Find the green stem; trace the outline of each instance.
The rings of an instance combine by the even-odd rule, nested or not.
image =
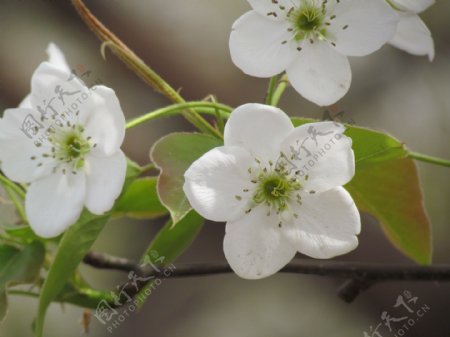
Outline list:
[[[27,223],[27,219],[24,207],[22,202],[25,198],[25,194],[23,190],[19,186],[12,182],[4,176],[0,174],[0,182],[8,196],[14,205],[20,218],[23,223]]]
[[[156,166],[152,163],[150,163],[144,166],[140,167],[141,171],[141,174],[145,173],[156,168]]]
[[[403,11],[405,10],[403,10],[399,7],[394,4],[392,0],[386,0],[389,5],[394,9],[397,11],[405,12]]]
[[[224,119],[225,119],[223,115],[220,110],[216,107],[215,106],[215,111],[216,125],[218,129],[223,136],[224,132],[224,124],[225,126]],[[217,104],[218,104],[216,97],[214,95],[210,95],[210,99],[212,103]],[[231,110],[231,109],[229,106],[228,108]],[[205,101],[207,101],[206,98]]]
[[[271,104],[271,105],[276,106],[278,106],[280,100],[289,83],[286,75],[283,75],[281,79],[280,78],[279,83],[274,92],[272,97]]]
[[[272,105],[272,102],[275,89],[278,82],[278,75],[271,77],[271,80],[270,78],[268,89],[265,100],[265,104],[270,105]]]
[[[4,243],[8,243],[14,246],[15,245],[17,245],[19,247],[23,246],[23,242],[20,241],[4,235],[0,233],[0,240]]]
[[[161,108],[146,114],[132,120],[127,123],[126,128],[129,129],[151,120],[175,115],[180,114],[183,110],[188,109],[194,109],[198,112],[208,114],[215,115],[217,110],[221,111],[226,118],[233,109],[225,105],[216,103],[199,101],[201,102],[189,102],[178,104],[171,105],[163,108]]]
[[[5,186],[7,186],[11,188],[14,192],[18,194],[21,199],[25,199],[25,192],[17,185],[5,177],[4,175],[0,174],[0,182]]]
[[[415,152],[409,152],[408,155],[409,157],[419,161],[425,162],[437,165],[446,167],[450,167],[450,160],[446,160],[444,159],[431,156]]]
[[[27,223],[27,218],[24,207],[21,200],[18,199],[16,192],[11,189],[9,185],[4,185],[5,192],[9,195],[8,196],[13,203],[22,222],[23,223]]]
[[[92,13],[81,0],[71,0],[74,6],[84,21],[92,30],[104,43],[101,48],[103,56],[105,47],[109,47],[124,63],[148,84],[158,92],[162,94],[167,98],[174,103],[185,103],[184,98],[158,74],[152,69],[140,58],[124,43],[95,17]],[[211,134],[218,138],[222,138],[220,132],[216,129],[195,111],[187,109],[180,113],[192,124],[202,132]]]
[[[12,295],[25,296],[29,297],[38,298],[40,295],[37,293],[27,291],[19,290],[8,290],[8,295]]]

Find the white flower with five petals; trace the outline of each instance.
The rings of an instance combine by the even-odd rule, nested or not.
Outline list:
[[[232,60],[236,66],[249,75],[259,77],[270,77],[286,71],[291,84],[303,97],[321,106],[330,105],[342,98],[349,89],[351,81],[351,70],[347,56],[365,56],[377,50],[394,36],[398,20],[396,12],[383,0],[248,0],[253,9],[242,16],[234,23],[229,43]]]
[[[185,174],[184,190],[191,205],[199,214],[210,220],[227,222],[224,243],[225,256],[233,270],[242,278],[255,279],[265,277],[277,272],[291,260],[297,251],[315,258],[329,258],[349,252],[358,246],[357,235],[360,231],[360,216],[351,196],[342,186],[354,177],[355,164],[351,139],[343,135],[344,126],[333,122],[323,122],[307,124],[294,128],[288,116],[278,108],[257,104],[248,104],[235,109],[225,127],[224,146],[212,149],[192,164]]]
[[[94,214],[103,214],[111,209],[115,200],[121,192],[124,183],[126,170],[126,157],[120,149],[125,133],[125,119],[117,97],[112,89],[102,86],[96,86],[89,89],[81,80],[71,73],[63,54],[55,45],[51,44],[47,51],[50,57],[48,62],[41,63],[32,76],[30,93],[18,108],[6,110],[0,122],[0,151],[1,169],[8,178],[16,182],[29,184],[26,196],[25,207],[30,227],[41,237],[55,237],[77,221],[84,207]]]
[[[434,42],[430,31],[418,14],[423,12],[436,2],[433,0],[390,0],[394,8],[398,9],[399,17],[399,21],[396,33],[392,40],[389,43],[395,47],[414,55],[422,56],[426,54],[431,62],[433,60],[435,55]]]

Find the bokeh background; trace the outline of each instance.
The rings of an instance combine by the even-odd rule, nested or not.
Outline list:
[[[418,305],[426,305],[431,309],[403,335],[411,337],[441,337],[450,334],[450,284],[401,282],[380,284],[366,292],[350,305],[340,301],[335,290],[340,281],[312,276],[280,274],[261,281],[244,281],[233,275],[171,280],[166,280],[151,296],[142,310],[132,315],[110,332],[93,317],[90,336],[157,336],[161,337],[234,336],[328,336],[363,337],[365,331],[381,322],[381,312],[386,311],[402,316],[393,307],[398,296],[407,291],[418,297]],[[175,87],[180,88],[187,99],[201,99],[213,93],[222,101],[233,106],[249,102],[262,102],[268,81],[247,77],[233,66],[229,57],[228,38],[232,22],[250,8],[245,0],[126,0],[93,0],[85,2],[98,17],[148,63]],[[357,124],[389,132],[406,143],[413,150],[450,159],[450,1],[438,0],[423,16],[433,33],[436,44],[436,58],[432,64],[424,57],[414,57],[388,46],[368,57],[352,59],[353,82],[349,94],[334,107]],[[31,73],[46,58],[45,49],[50,41],[57,43],[64,51],[72,69],[91,71],[87,84],[99,81],[115,89],[128,119],[164,105],[166,101],[152,91],[109,52],[105,61],[100,54],[100,43],[81,21],[68,1],[44,0],[0,0],[0,108],[15,107],[29,91]],[[419,168],[427,207],[433,226],[435,263],[450,263],[450,173],[448,169],[420,163]],[[164,218],[155,222],[112,221],[95,244],[95,249],[131,258],[138,258],[164,222]],[[340,260],[385,263],[411,263],[391,246],[384,237],[376,220],[364,215],[359,248]],[[158,138],[170,132],[191,129],[181,118],[170,118],[132,129],[127,135],[124,149],[128,156],[142,164],[148,161],[149,148]],[[222,250],[224,224],[207,223],[199,237],[176,264],[225,261]],[[37,308],[36,300],[10,296],[10,312],[0,331],[2,337],[31,337],[31,327]],[[68,305],[52,305],[46,321],[46,336],[80,336],[82,332],[80,321],[84,310]],[[289,88],[280,105],[288,114],[321,118],[325,110],[308,103]],[[126,279],[126,275],[82,267],[84,275],[96,288],[113,288]],[[0,218],[3,223],[11,216],[7,207],[2,205]],[[383,332],[382,337],[396,336]]]

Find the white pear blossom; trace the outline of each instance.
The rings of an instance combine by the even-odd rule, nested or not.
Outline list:
[[[125,119],[117,97],[112,89],[102,86],[95,86],[90,89],[77,77],[71,73],[62,53],[55,45],[51,44],[47,51],[50,57],[48,62],[41,63],[33,74],[31,82],[31,92],[18,108],[6,110],[0,122],[0,151],[1,169],[8,178],[16,182],[29,184],[26,196],[25,207],[30,227],[41,237],[55,237],[77,221],[84,207],[94,214],[103,214],[111,209],[115,200],[121,192],[124,182],[126,170],[126,158],[120,147],[123,141],[125,132]]]
[[[421,56],[426,54],[431,62],[434,58],[435,54],[434,43],[431,32],[418,14],[424,11],[434,4],[435,0],[389,0],[394,8],[396,8],[399,14],[399,22],[397,28],[396,34],[390,42],[391,45],[411,54]]]
[[[184,191],[192,207],[205,218],[215,221],[227,221],[224,242],[224,253],[232,269],[241,277],[251,279],[263,278],[277,272],[293,258],[297,251],[314,258],[329,258],[346,253],[356,248],[358,244],[357,235],[360,231],[360,216],[352,198],[342,186],[354,177],[355,163],[351,139],[343,134],[345,127],[333,122],[322,122],[307,124],[294,128],[288,116],[278,108],[257,104],[246,104],[233,111],[225,127],[224,146],[212,149],[192,164],[185,174]]]
[[[303,97],[321,106],[330,105],[342,98],[349,89],[351,81],[351,70],[347,56],[365,56],[377,50],[393,37],[397,26],[398,17],[395,11],[383,0],[248,0],[253,9],[242,16],[234,23],[229,43],[232,60],[236,66],[249,75],[259,77],[270,77],[286,71],[291,84]]]

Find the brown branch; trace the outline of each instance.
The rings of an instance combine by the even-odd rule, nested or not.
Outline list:
[[[348,262],[338,262],[334,261],[324,262],[318,262],[315,260],[301,260],[289,264],[279,271],[285,273],[301,274],[340,278],[346,279],[345,283],[338,289],[338,293],[339,297],[347,302],[352,302],[360,293],[376,283],[391,281],[441,281],[446,282],[450,281],[450,266],[446,265],[432,266],[367,264]],[[140,266],[137,262],[115,257],[106,254],[90,252],[85,258],[84,262],[93,267],[101,269],[111,269],[129,272],[133,271],[137,274],[145,278],[151,277],[172,278],[177,278],[207,276],[230,273],[233,272],[229,265],[224,263],[216,264],[198,264],[179,266],[172,270],[169,276],[162,271],[158,272],[150,268]]]

